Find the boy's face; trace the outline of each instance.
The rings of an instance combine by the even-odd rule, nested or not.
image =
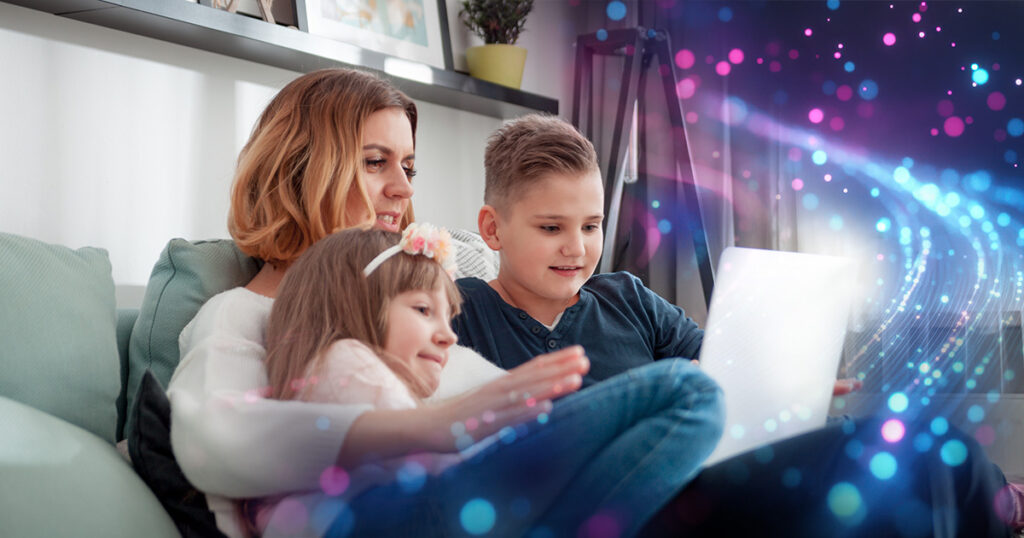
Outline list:
[[[498,281],[517,301],[519,307],[528,310],[530,304],[555,304],[571,300],[595,270],[603,248],[602,222],[604,190],[599,170],[578,175],[552,174],[541,178],[525,188],[520,196],[495,214],[495,235],[499,244],[501,261]]]

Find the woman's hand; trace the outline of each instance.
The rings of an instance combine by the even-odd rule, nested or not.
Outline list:
[[[512,370],[506,375],[469,392],[430,406],[432,420],[425,422],[430,431],[425,432],[433,452],[451,452],[464,447],[467,439],[460,441],[457,432],[464,432],[474,443],[508,426],[512,426],[536,418],[539,414],[549,412],[552,406],[551,399],[565,395],[578,390],[582,383],[582,377],[589,369],[589,361],[580,346],[574,346],[539,356]]]

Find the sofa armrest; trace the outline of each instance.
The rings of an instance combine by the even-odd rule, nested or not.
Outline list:
[[[56,417],[7,398],[0,397],[0,481],[0,518],[5,536],[34,536],[179,537],[175,525],[158,500],[111,444],[88,432]]]

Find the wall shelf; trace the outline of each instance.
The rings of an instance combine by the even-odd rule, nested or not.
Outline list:
[[[497,85],[458,73],[400,59],[239,14],[234,14],[183,0],[0,0],[6,2],[118,30],[294,71],[306,72],[325,67],[354,67],[373,71],[385,77],[413,99],[498,118],[509,118],[530,112],[558,113],[558,100]]]

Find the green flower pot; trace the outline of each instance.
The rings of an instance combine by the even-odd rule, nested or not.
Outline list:
[[[489,44],[480,46],[471,47],[466,50],[466,57],[470,76],[515,89],[520,89],[527,52],[526,48],[505,44]]]

